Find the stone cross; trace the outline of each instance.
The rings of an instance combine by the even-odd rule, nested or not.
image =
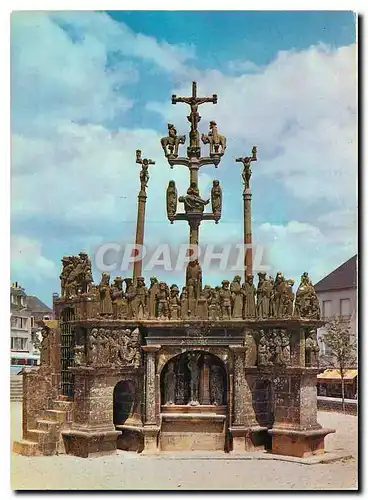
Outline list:
[[[190,138],[190,144],[189,149],[194,153],[198,152],[199,144],[199,135],[197,127],[199,122],[201,118],[198,112],[198,106],[204,103],[209,102],[215,104],[217,103],[217,94],[215,94],[211,97],[197,97],[197,83],[193,81],[192,86],[192,96],[188,97],[177,97],[174,93],[172,96],[172,104],[185,103],[189,105],[191,110],[190,114],[187,118],[191,125]]]

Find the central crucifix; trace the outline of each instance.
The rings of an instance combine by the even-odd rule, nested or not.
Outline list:
[[[161,139],[161,144],[171,169],[176,165],[182,165],[188,167],[190,174],[189,187],[186,194],[178,197],[175,181],[171,180],[168,185],[166,197],[168,219],[172,223],[177,220],[187,220],[190,228],[189,243],[190,247],[189,254],[189,261],[186,276],[186,286],[191,285],[190,278],[196,281],[195,288],[198,299],[201,288],[201,271],[198,259],[199,227],[202,220],[214,220],[217,224],[221,218],[222,200],[222,191],[218,180],[214,180],[211,195],[212,212],[205,213],[204,210],[211,200],[201,198],[198,183],[198,177],[199,169],[205,165],[213,165],[217,167],[226,148],[226,138],[218,133],[216,121],[209,121],[209,131],[207,135],[201,134],[202,143],[209,146],[209,156],[201,156],[200,138],[198,127],[201,117],[198,111],[199,105],[206,103],[217,104],[217,95],[213,93],[212,97],[197,97],[197,84],[193,81],[192,88],[192,97],[178,97],[172,94],[172,104],[183,103],[190,105],[190,113],[187,117],[190,124],[189,143],[186,157],[179,156],[179,146],[184,144],[186,139],[185,135],[178,135],[174,124],[168,124],[168,136]],[[184,204],[184,212],[177,213],[177,201]]]

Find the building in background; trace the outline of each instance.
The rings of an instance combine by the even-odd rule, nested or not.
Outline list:
[[[336,316],[341,318],[341,320],[350,323],[351,331],[352,335],[356,336],[356,317],[357,295],[357,255],[355,255],[325,277],[315,285],[315,290],[319,299],[320,303],[322,318],[327,321]],[[326,331],[326,326],[318,330],[317,336],[320,349],[320,355],[324,355],[328,356],[328,349],[323,340],[323,336]]]
[[[10,345],[11,373],[18,373],[21,369],[24,366],[37,364],[39,357],[39,346],[41,338],[40,333],[40,327],[37,322],[41,320],[53,319],[53,311],[35,296],[27,296],[25,290],[16,282],[10,286],[11,340]]]

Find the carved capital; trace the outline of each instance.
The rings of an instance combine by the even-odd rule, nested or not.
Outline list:
[[[145,345],[147,346],[142,346],[142,349],[144,352],[151,353],[157,352],[161,347],[161,345]]]
[[[246,347],[245,346],[237,345],[229,345],[229,349],[233,351],[234,353],[239,355],[245,353],[246,349]]]

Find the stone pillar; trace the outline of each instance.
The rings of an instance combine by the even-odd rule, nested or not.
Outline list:
[[[252,196],[250,188],[246,188],[248,189],[244,189],[243,195],[244,209],[244,249],[245,253],[244,258],[244,282],[247,278],[247,275],[253,275],[252,262],[253,259],[252,254],[252,232],[251,209],[251,200]]]
[[[323,428],[317,421],[317,406],[316,379],[319,368],[288,367],[274,378],[274,398],[275,402],[274,411],[275,420],[273,428],[268,431],[272,436],[272,453],[301,457],[316,454],[324,453],[324,437],[335,430]]]
[[[145,209],[147,196],[145,190],[141,189],[138,196],[138,211],[137,215],[136,238],[136,245],[142,246],[144,241],[144,235],[145,213]],[[142,261],[141,259],[134,262],[133,271],[133,283],[136,284],[137,277],[142,276]]]
[[[113,422],[113,394],[116,378],[109,375],[110,369],[102,368],[95,368],[84,366],[69,369],[74,373],[74,395],[73,422],[70,428],[62,432],[66,453],[81,457],[97,456],[116,453],[117,445],[116,441],[120,432],[115,430]]]
[[[267,428],[258,425],[253,407],[252,394],[252,378],[246,377],[245,368],[245,347],[238,345],[230,345],[229,347],[233,352],[234,365],[233,384],[233,420],[231,423],[230,431],[233,439],[233,452],[240,452],[249,451],[265,447],[263,441],[259,434],[264,434]]]
[[[143,453],[147,454],[156,453],[158,452],[158,446],[157,439],[160,428],[158,424],[158,418],[160,409],[158,408],[159,401],[157,401],[159,394],[156,387],[157,382],[156,373],[156,352],[162,347],[159,345],[153,345],[149,346],[142,346],[143,351],[146,353],[146,385],[145,408],[145,421],[143,429],[144,435],[144,448]]]
[[[209,371],[208,360],[207,356],[205,356],[203,365],[201,373],[200,388],[200,404],[203,405],[209,405],[211,404],[210,397],[210,376]]]

